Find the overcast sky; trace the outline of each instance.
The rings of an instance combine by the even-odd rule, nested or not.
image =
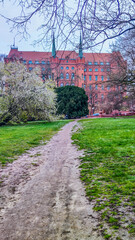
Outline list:
[[[37,40],[39,36],[39,34],[37,30],[38,24],[39,26],[41,22],[41,18],[35,16],[33,21],[29,28],[30,37],[26,39],[21,39],[19,35],[16,31],[11,30],[11,24],[7,23],[5,19],[0,16],[0,53],[6,54],[7,55],[9,53],[11,45],[15,44],[14,43],[14,39],[15,39],[15,43],[19,50],[26,51],[51,51],[51,46],[47,47],[45,43],[43,47],[41,44],[34,46],[33,44],[34,40]],[[19,8],[18,8],[9,1],[4,1],[4,3],[0,3],[0,14],[2,14],[8,17],[13,17],[19,14]],[[104,46],[102,50],[102,52],[109,52],[109,43],[107,42]],[[69,46],[70,49],[67,50],[72,50],[72,46]],[[34,25],[33,23],[34,21]]]

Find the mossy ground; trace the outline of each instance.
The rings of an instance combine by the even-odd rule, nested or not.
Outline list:
[[[131,235],[135,234],[135,164],[135,119],[97,119],[81,120],[80,122],[84,128],[73,134],[74,143],[78,144],[81,149],[85,149],[85,156],[81,160],[81,179],[85,182],[86,194],[90,200],[95,202],[94,210],[99,213],[101,223],[100,228],[105,239],[114,239],[112,235],[117,235],[117,239],[122,239],[116,233],[123,228],[127,230]],[[105,226],[108,226],[106,230]],[[109,233],[111,228],[111,234]]]

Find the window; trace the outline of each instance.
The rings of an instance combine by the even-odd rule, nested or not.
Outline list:
[[[104,63],[102,62],[100,62],[100,65],[104,65]]]
[[[95,94],[95,99],[99,98],[98,97],[98,94]]]
[[[45,71],[45,68],[43,66],[42,71]]]
[[[51,75],[49,75],[48,78],[51,79]]]
[[[29,60],[28,64],[29,62],[29,64],[33,64],[32,60]]]
[[[69,68],[67,65],[66,69],[68,70]]]
[[[89,79],[91,82],[92,78],[92,75],[89,75]]]
[[[39,61],[37,60],[36,59],[35,64],[39,64]]]
[[[45,76],[43,74],[42,76],[42,80],[44,81],[45,80]]]
[[[31,67],[29,67],[29,71],[30,71],[34,68]]]
[[[98,65],[98,62],[94,62],[94,65]]]
[[[72,70],[74,70],[74,67],[72,67]]]
[[[85,72],[88,70],[85,68],[84,71]]]
[[[104,85],[103,86],[102,84],[101,89],[104,90]]]
[[[86,80],[86,75],[84,75],[84,80]]]
[[[61,73],[60,76],[61,79],[65,78],[64,77],[63,73]]]
[[[23,63],[26,64],[26,60],[23,60]]]
[[[83,78],[83,73],[82,75],[82,80]]]
[[[66,86],[70,85],[68,84],[70,83],[66,83]]]
[[[101,72],[104,72],[104,70],[105,69],[101,68]]]
[[[110,63],[108,62],[106,62],[106,65],[110,65]]]
[[[84,88],[85,90],[86,86],[84,83]]]
[[[73,83],[70,85],[74,86],[76,84]]]
[[[62,87],[65,85],[62,83],[59,85]]]
[[[107,76],[107,80],[110,80],[109,76]]]
[[[63,66],[61,66],[61,69],[63,69]]]
[[[45,64],[45,61],[41,61],[41,64]]]
[[[88,62],[88,65],[92,65],[92,62]]]
[[[47,64],[50,64],[49,60],[48,62],[47,60]]]
[[[107,89],[108,90],[110,90],[110,86],[108,84]]]
[[[102,93],[101,98],[104,99],[104,94],[103,95]]]
[[[98,80],[98,76],[96,74],[95,79],[96,82]]]
[[[89,72],[93,71],[92,70],[92,68],[89,68]]]
[[[107,68],[108,73],[110,70],[110,68]]]
[[[102,74],[101,79],[103,82],[104,80],[104,76]]]
[[[95,72],[99,71],[98,70],[98,68],[95,68]]]
[[[96,83],[95,87],[96,91],[98,89],[98,85]]]
[[[66,73],[66,79],[69,79],[69,73]]]
[[[74,79],[74,73],[71,74],[71,79]]]
[[[92,90],[92,85],[89,85],[89,89]]]

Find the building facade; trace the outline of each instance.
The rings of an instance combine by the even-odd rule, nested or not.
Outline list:
[[[104,99],[108,92],[112,90],[112,86],[110,84],[110,74],[113,72],[119,72],[119,67],[117,61],[113,60],[117,58],[116,56],[120,58],[124,62],[120,53],[119,52],[107,53],[83,53],[82,48],[82,42],[80,36],[79,53],[72,51],[56,51],[55,46],[55,40],[53,36],[52,51],[53,52],[20,51],[16,47],[12,47],[8,55],[5,59],[5,63],[12,61],[18,61],[26,65],[30,72],[31,70],[37,66],[39,66],[41,71],[41,77],[44,82],[47,79],[53,79],[55,82],[57,87],[60,87],[68,85],[72,85],[84,88],[89,100],[88,99],[90,113],[96,109],[100,110],[98,106]]]

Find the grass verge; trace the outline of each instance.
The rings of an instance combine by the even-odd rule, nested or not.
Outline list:
[[[99,213],[101,223],[99,227],[102,232],[105,239],[123,239],[121,235],[127,233],[135,236],[135,119],[99,119],[81,120],[80,122],[84,128],[73,134],[72,138],[75,144],[79,145],[80,149],[85,149],[85,156],[81,158],[81,179],[85,182],[86,194],[95,205],[94,210]]]
[[[68,120],[63,120],[65,121],[45,122],[31,122],[25,125],[10,126],[6,126],[0,127],[0,163],[3,165],[7,163],[7,162],[11,162],[19,155],[20,155],[32,147],[34,147],[49,140],[57,131],[67,123],[70,121]]]

